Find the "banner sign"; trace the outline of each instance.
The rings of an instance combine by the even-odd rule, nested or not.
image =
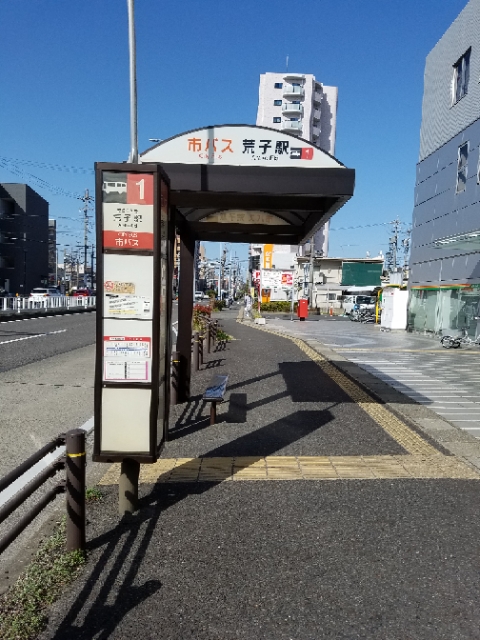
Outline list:
[[[194,130],[163,141],[159,144],[141,155],[141,162],[212,164],[243,166],[266,166],[270,165],[285,167],[344,168],[340,162],[308,141],[280,131],[263,127],[243,125],[223,125]]]

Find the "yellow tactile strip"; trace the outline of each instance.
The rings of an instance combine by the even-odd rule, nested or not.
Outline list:
[[[260,325],[252,325],[257,329],[280,336],[293,342],[312,360],[358,405],[385,431],[410,454],[429,456],[438,454],[437,450],[370,395],[358,384],[349,378],[323,356],[312,348],[302,340],[281,332],[265,328]]]
[[[182,458],[160,459],[154,464],[141,466],[140,482],[146,484],[184,482],[262,481],[281,480],[327,480],[350,479],[358,480],[369,479],[462,479],[480,480],[480,475],[456,457],[437,454],[431,457],[418,455],[382,456],[284,456],[221,458]],[[103,485],[118,485],[120,470],[120,464],[113,464],[99,483]]]

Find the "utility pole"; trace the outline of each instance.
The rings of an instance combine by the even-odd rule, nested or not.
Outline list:
[[[92,241],[91,250],[91,278],[90,289],[94,289],[94,245]]]
[[[310,241],[309,274],[308,295],[310,308],[313,308],[313,297],[314,275],[314,237],[313,235]]]
[[[89,218],[88,214],[90,210],[89,203],[94,199],[89,194],[89,190],[85,188],[85,195],[79,199],[84,203],[83,209],[84,219],[84,280],[85,280],[84,284],[86,287],[87,263],[88,239],[88,222]],[[93,270],[92,272],[92,279],[93,277]]]
[[[393,233],[389,240],[389,249],[386,255],[387,261],[387,267],[390,272],[396,272],[397,268],[398,254],[398,245],[400,230],[402,224],[400,220],[396,219],[390,223],[393,228]]]

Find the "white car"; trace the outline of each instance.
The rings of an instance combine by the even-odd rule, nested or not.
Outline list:
[[[194,296],[194,301],[202,300],[206,298],[207,297],[203,292],[199,291],[195,291]]]
[[[29,299],[34,302],[41,302],[50,297],[60,297],[62,295],[58,289],[51,287],[38,287],[34,288],[30,294]]]

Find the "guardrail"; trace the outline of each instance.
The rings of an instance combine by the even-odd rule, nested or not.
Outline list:
[[[65,434],[61,434],[38,451],[0,480],[0,498],[3,491],[7,490],[15,481],[25,474],[44,458],[65,444],[65,455],[57,457],[0,507],[0,525],[41,487],[61,470],[66,469],[66,477],[48,490],[38,501],[0,540],[0,555],[13,542],[47,505],[61,493],[66,493],[67,531],[67,551],[85,550],[85,474],[86,463],[85,440],[85,431],[81,429],[73,429]]]
[[[94,307],[96,304],[96,296],[87,297],[81,296],[53,296],[42,298],[41,300],[28,297],[0,297],[0,311],[19,311],[34,309],[53,309],[79,307]]]

